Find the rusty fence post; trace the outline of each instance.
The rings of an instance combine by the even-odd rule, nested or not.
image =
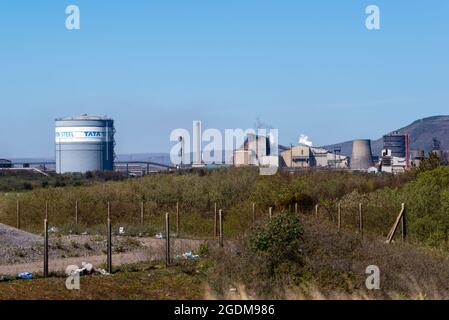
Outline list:
[[[169,213],[166,213],[165,218],[166,240],[166,267],[169,267],[170,265],[170,220]]]
[[[18,199],[17,202],[16,211],[17,229],[20,229],[21,227],[20,210],[20,202]]]
[[[108,209],[107,228],[107,263],[108,273],[112,274],[112,232],[111,213],[111,205],[109,201],[108,203]]]
[[[223,225],[223,211],[221,208],[219,211],[219,245],[222,249],[224,245],[224,237],[223,230],[224,232]]]

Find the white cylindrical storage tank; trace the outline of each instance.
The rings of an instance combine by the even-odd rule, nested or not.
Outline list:
[[[115,132],[113,120],[107,117],[83,115],[82,116],[66,117],[55,120],[56,165],[56,169],[57,173],[84,173],[88,171],[107,170],[113,170],[114,158],[114,136]]]
[[[368,169],[373,166],[372,154],[371,147],[371,140],[367,139],[362,139],[358,140],[353,140],[353,147],[351,161],[351,169],[356,170],[364,170]]]

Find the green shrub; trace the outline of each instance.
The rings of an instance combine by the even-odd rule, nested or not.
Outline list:
[[[297,249],[300,242],[303,230],[298,217],[292,214],[285,213],[276,215],[270,220],[257,226],[250,238],[250,247],[255,254],[265,254],[282,259],[284,256],[289,254]]]

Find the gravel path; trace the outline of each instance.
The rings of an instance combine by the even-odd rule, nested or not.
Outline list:
[[[4,225],[0,224],[0,275],[12,275],[22,272],[30,272],[35,273],[43,271],[43,237],[29,233]],[[90,263],[97,267],[106,262],[106,237],[87,235],[80,235],[60,236],[52,235],[49,242],[49,272],[63,272],[68,265],[79,265],[83,262]],[[165,254],[165,241],[153,238],[128,237],[116,236],[113,240],[113,265],[118,265],[163,259]],[[197,250],[200,244],[204,242],[200,240],[172,239],[171,248],[173,257],[193,250]]]
[[[113,254],[113,265],[120,265],[147,261],[162,260],[165,258],[165,241],[151,238],[146,238],[142,240],[143,246],[130,252]],[[84,262],[90,263],[97,268],[101,265],[106,263],[106,254],[99,255],[88,255],[80,257],[54,258],[49,260],[49,272],[61,272],[65,271],[66,267],[70,265],[80,265]],[[13,275],[20,272],[43,273],[43,259],[42,255],[40,261],[35,261],[27,263],[0,265],[0,275]],[[179,255],[192,250],[197,250],[199,246],[203,241],[199,240],[192,240],[176,239],[172,241],[171,247],[174,256]]]

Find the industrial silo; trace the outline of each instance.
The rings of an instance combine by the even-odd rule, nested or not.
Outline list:
[[[351,161],[351,169],[356,170],[364,170],[368,169],[373,166],[372,154],[371,147],[371,141],[367,139],[361,140],[353,140],[353,147]]]
[[[55,123],[56,155],[56,169],[57,173],[68,173],[77,172],[84,173],[88,171],[105,170],[113,170],[114,156],[114,135],[115,131],[114,126],[114,121],[107,117],[83,115],[81,116],[67,117],[56,119]]]

